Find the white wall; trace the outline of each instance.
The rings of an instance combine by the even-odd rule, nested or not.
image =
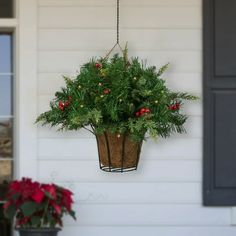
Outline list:
[[[38,176],[41,180],[50,181],[55,181],[71,188],[75,193],[78,221],[74,222],[68,219],[66,226],[61,235],[100,236],[117,235],[182,236],[223,236],[236,235],[236,229],[231,226],[231,208],[202,207],[202,105],[201,101],[186,104],[185,109],[190,118],[186,126],[188,134],[176,135],[167,140],[149,141],[144,145],[141,162],[138,171],[126,174],[113,174],[100,171],[98,165],[97,150],[94,138],[85,131],[61,133],[56,132],[47,128],[38,127]],[[201,0],[121,0],[121,36],[122,44],[129,41],[130,56],[137,55],[150,63],[160,66],[170,61],[171,66],[165,77],[169,86],[177,90],[183,90],[202,96],[202,9]],[[46,110],[49,106],[49,101],[53,96],[56,89],[63,85],[62,74],[72,74],[85,62],[92,56],[103,56],[106,52],[115,42],[115,0],[38,0],[38,114]]]

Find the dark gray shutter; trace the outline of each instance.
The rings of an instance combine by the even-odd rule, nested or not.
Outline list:
[[[204,188],[204,205],[236,205],[236,0],[203,0],[204,8],[204,17],[203,21],[204,31]]]
[[[13,0],[0,0],[0,18],[9,18],[13,17]]]

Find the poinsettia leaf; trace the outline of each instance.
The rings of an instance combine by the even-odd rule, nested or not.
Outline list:
[[[20,193],[17,193],[13,195],[12,198],[15,202],[20,196]]]
[[[47,197],[51,199],[53,199],[53,196],[47,191],[44,192],[46,196]]]
[[[40,225],[41,221],[41,217],[37,216],[34,216],[31,218],[31,222],[33,226],[37,226]]]
[[[23,213],[25,216],[29,216],[36,212],[37,210],[37,204],[35,202],[31,201],[27,202],[25,202],[21,207],[21,209]]]
[[[44,210],[47,206],[48,203],[46,202],[41,202],[41,203],[37,205],[37,211],[44,211]]]
[[[73,219],[76,220],[76,216],[75,211],[71,210],[69,212],[70,217],[71,215]]]
[[[46,217],[47,215],[48,224],[51,226],[49,227],[54,227],[56,224],[56,220],[49,211],[48,213],[47,211]]]
[[[14,205],[10,205],[5,211],[5,216],[8,218],[12,221],[14,218],[16,211],[16,209]]]

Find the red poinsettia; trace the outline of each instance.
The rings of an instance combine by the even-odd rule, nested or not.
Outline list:
[[[31,197],[32,199],[33,200],[37,203],[41,203],[44,197],[44,192],[39,188],[37,188]]]
[[[6,198],[7,200],[4,206],[5,215],[12,220],[15,219],[16,227],[54,227],[58,225],[62,226],[62,218],[64,214],[68,214],[75,219],[75,213],[72,209],[72,205],[73,201],[72,197],[73,193],[69,190],[60,186],[53,184],[45,184],[34,181],[28,178],[23,178],[20,180],[15,180],[10,183]]]

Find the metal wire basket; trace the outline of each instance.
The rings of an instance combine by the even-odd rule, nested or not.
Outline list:
[[[136,170],[138,166],[142,144],[142,142],[136,142],[130,139],[129,134],[122,134],[112,133],[108,131],[103,132],[105,133],[96,136],[99,157],[100,169],[107,172],[126,172]]]

